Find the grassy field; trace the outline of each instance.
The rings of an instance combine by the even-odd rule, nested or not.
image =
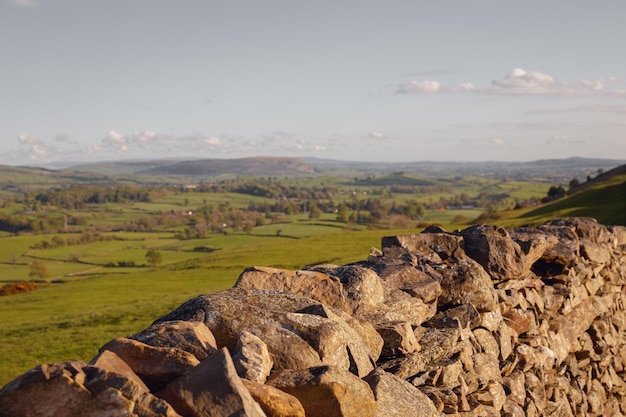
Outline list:
[[[29,369],[41,363],[79,359],[88,361],[97,353],[97,349],[112,338],[124,336],[142,330],[154,320],[193,296],[230,287],[244,268],[255,265],[271,266],[295,270],[311,264],[328,263],[342,264],[366,259],[372,246],[379,247],[381,237],[389,234],[412,233],[417,230],[373,230],[351,231],[331,225],[312,224],[304,221],[281,226],[285,235],[276,236],[275,225],[259,227],[258,234],[213,235],[206,239],[179,241],[165,239],[163,235],[125,234],[124,238],[136,237],[139,244],[146,247],[160,243],[172,250],[163,250],[164,264],[156,268],[103,268],[63,261],[72,251],[79,250],[82,256],[101,263],[111,259],[121,259],[120,252],[130,252],[128,259],[145,262],[143,248],[138,251],[122,249],[130,241],[115,241],[95,242],[82,248],[68,247],[32,251],[28,246],[39,241],[31,236],[0,239],[0,243],[46,259],[46,265],[60,282],[43,284],[37,291],[0,298],[0,386]],[[0,268],[3,277],[12,276],[26,279],[27,265],[14,265],[4,263]],[[220,249],[209,253],[186,252],[191,248],[204,245]],[[22,273],[11,275],[11,269]]]
[[[285,222],[256,225],[248,234],[230,229],[227,234],[210,234],[200,239],[178,239],[182,227],[159,226],[156,232],[101,232],[97,240],[82,244],[45,245],[41,242],[51,242],[54,235],[0,235],[0,285],[30,279],[32,262],[43,262],[48,272],[48,277],[37,278],[39,287],[36,291],[0,298],[0,386],[38,364],[75,359],[89,361],[107,341],[139,331],[186,300],[200,294],[229,288],[245,268],[256,265],[293,269],[320,263],[344,264],[366,259],[371,247],[379,247],[381,236],[419,232],[415,220],[403,225],[395,224],[393,218],[370,226],[338,222],[336,214],[328,213],[311,220],[307,213],[279,217]],[[462,193],[475,195],[482,192],[509,194],[509,199],[544,195],[549,185],[538,183],[513,183],[477,177],[461,180],[448,180],[450,190],[427,194],[389,193],[384,179],[370,183],[357,183],[347,178],[318,178],[293,180],[293,185],[314,187],[331,186],[341,191],[332,198],[337,202],[373,198],[403,202],[410,200],[433,202]],[[91,227],[121,229],[123,225],[166,212],[194,210],[204,205],[217,205],[227,203],[236,208],[246,207],[251,201],[260,202],[274,200],[233,193],[186,193],[168,193],[164,198],[147,203],[105,204],[91,206],[69,214],[82,219],[81,233],[58,234],[58,238],[75,240]],[[439,224],[450,230],[466,228],[483,210],[478,208],[466,210],[427,210],[424,224]],[[146,252],[151,248],[160,250],[163,262],[155,267],[147,266]],[[404,185],[427,185],[431,182],[418,177],[406,179]],[[22,206],[7,206],[2,210],[8,214],[24,211]],[[35,175],[27,185],[49,184],[42,173],[37,184]],[[209,252],[193,250],[200,247],[209,248]],[[50,177],[51,184],[63,179]]]

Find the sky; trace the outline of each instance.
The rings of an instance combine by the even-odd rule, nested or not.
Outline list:
[[[254,156],[314,157],[340,160],[397,162],[424,161],[526,161],[577,156],[626,160],[626,1],[536,0],[513,1],[497,0],[316,0],[0,0],[0,164],[39,165],[50,163],[159,158],[236,158]]]

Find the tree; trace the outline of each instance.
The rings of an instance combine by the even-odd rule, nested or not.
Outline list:
[[[555,199],[564,196],[566,192],[564,188],[561,186],[551,186],[547,194],[549,198]]]
[[[163,263],[163,258],[161,252],[156,249],[152,248],[147,251],[145,256],[148,263],[150,266],[155,267]]]
[[[37,277],[41,279],[48,278],[49,274],[48,270],[44,262],[37,260],[36,260],[31,263],[30,268],[29,277]]]
[[[578,179],[574,178],[569,182],[569,188],[570,190],[575,188],[580,185],[580,181]]]
[[[314,204],[311,204],[309,216],[310,219],[316,219],[320,218],[322,213],[320,209],[317,205],[318,204],[312,203]]]
[[[344,204],[342,204],[344,203],[340,204],[337,211],[338,214],[336,219],[342,222],[348,222],[350,219],[350,211],[348,207]]]

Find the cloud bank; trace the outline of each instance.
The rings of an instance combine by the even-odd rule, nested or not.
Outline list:
[[[253,156],[261,154],[301,156],[309,152],[318,153],[326,152],[332,148],[332,143],[312,142],[298,138],[296,134],[282,131],[274,131],[255,138],[246,138],[234,135],[209,135],[194,133],[185,135],[163,134],[153,130],[136,130],[127,134],[111,128],[97,143],[78,147],[75,142],[69,140],[69,133],[58,133],[50,140],[43,140],[29,133],[20,134],[17,138],[22,158],[31,161],[43,162],[101,160],[109,158],[114,159],[189,157],[232,157]]]
[[[411,94],[418,95],[450,93],[470,93],[488,95],[548,96],[564,97],[604,95],[620,96],[621,90],[613,91],[606,90],[607,85],[619,81],[614,77],[610,77],[591,80],[582,80],[571,82],[562,81],[548,74],[540,72],[530,72],[520,68],[515,68],[502,78],[491,81],[490,86],[478,87],[471,83],[444,84],[434,80],[425,80],[421,81],[411,80],[399,84],[396,89],[396,94]]]

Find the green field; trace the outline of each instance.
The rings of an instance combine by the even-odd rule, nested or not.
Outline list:
[[[326,263],[342,264],[366,259],[372,246],[379,247],[381,236],[414,231],[388,230],[347,231],[333,227],[309,225],[312,237],[278,237],[269,233],[265,236],[235,235],[221,235],[192,242],[183,241],[184,245],[210,245],[221,249],[205,254],[193,253],[195,262],[187,262],[180,257],[177,262],[166,262],[171,251],[164,251],[164,264],[157,268],[139,268],[136,272],[131,269],[101,268],[78,278],[64,279],[62,283],[43,284],[37,291],[0,298],[0,385],[40,363],[78,359],[89,361],[108,340],[142,330],[154,320],[193,296],[230,287],[244,268],[255,265],[272,266],[289,269],[297,269],[311,264]],[[65,257],[61,249],[50,249],[48,255],[43,249],[41,255]],[[109,242],[101,242],[106,244],[103,248],[110,251],[116,248]],[[10,266],[4,265],[3,274],[10,272]],[[299,225],[295,224],[293,229],[284,228],[293,233]],[[85,252],[98,251],[93,248],[85,248]],[[53,260],[46,263],[52,270]],[[15,269],[26,267],[18,264]]]
[[[90,203],[69,211],[48,205],[37,212],[21,201],[23,192],[43,188],[68,186],[66,176],[43,170],[32,171],[17,169],[8,171],[13,182],[5,185],[0,197],[6,199],[0,215],[29,218],[70,219],[49,233],[0,233],[0,285],[35,279],[38,285],[36,291],[0,297],[0,386],[38,364],[75,359],[89,361],[107,341],[139,331],[186,300],[200,294],[230,288],[244,268],[256,265],[293,269],[320,263],[344,264],[366,259],[372,247],[379,247],[382,236],[419,232],[427,224],[438,224],[450,231],[467,227],[485,211],[485,203],[497,208],[511,207],[517,199],[541,199],[551,185],[543,181],[528,182],[479,177],[434,179],[396,174],[361,180],[343,177],[280,178],[284,186],[320,191],[325,186],[333,189],[323,200],[313,201],[331,207],[313,219],[308,212],[254,212],[258,216],[232,222],[221,231],[212,228],[200,237],[184,235],[196,224],[188,220],[203,208],[225,206],[222,215],[246,210],[250,203],[288,203],[298,207],[311,207],[311,198],[286,197],[270,198],[232,192],[211,193],[182,190],[181,184],[164,187],[160,197],[140,202]],[[338,203],[364,203],[373,199],[386,208],[418,201],[427,208],[416,217],[390,212],[376,221],[338,220]],[[525,214],[531,221],[550,214],[526,210],[498,213],[502,221]],[[127,179],[121,182],[104,175],[93,180],[104,187],[133,181]],[[149,249],[157,249],[163,261],[150,266],[146,255]],[[32,276],[34,263],[44,264],[47,276]],[[146,219],[159,219],[163,222],[144,228],[132,228]],[[91,184],[87,175],[77,173],[75,181]],[[242,223],[251,219],[258,220],[251,229],[243,229]],[[278,180],[264,178],[258,184],[268,187]],[[468,198],[480,203],[460,208]],[[176,184],[176,179],[163,179],[168,184]],[[164,214],[173,216],[171,223],[164,219]],[[372,214],[363,208],[363,214]]]

